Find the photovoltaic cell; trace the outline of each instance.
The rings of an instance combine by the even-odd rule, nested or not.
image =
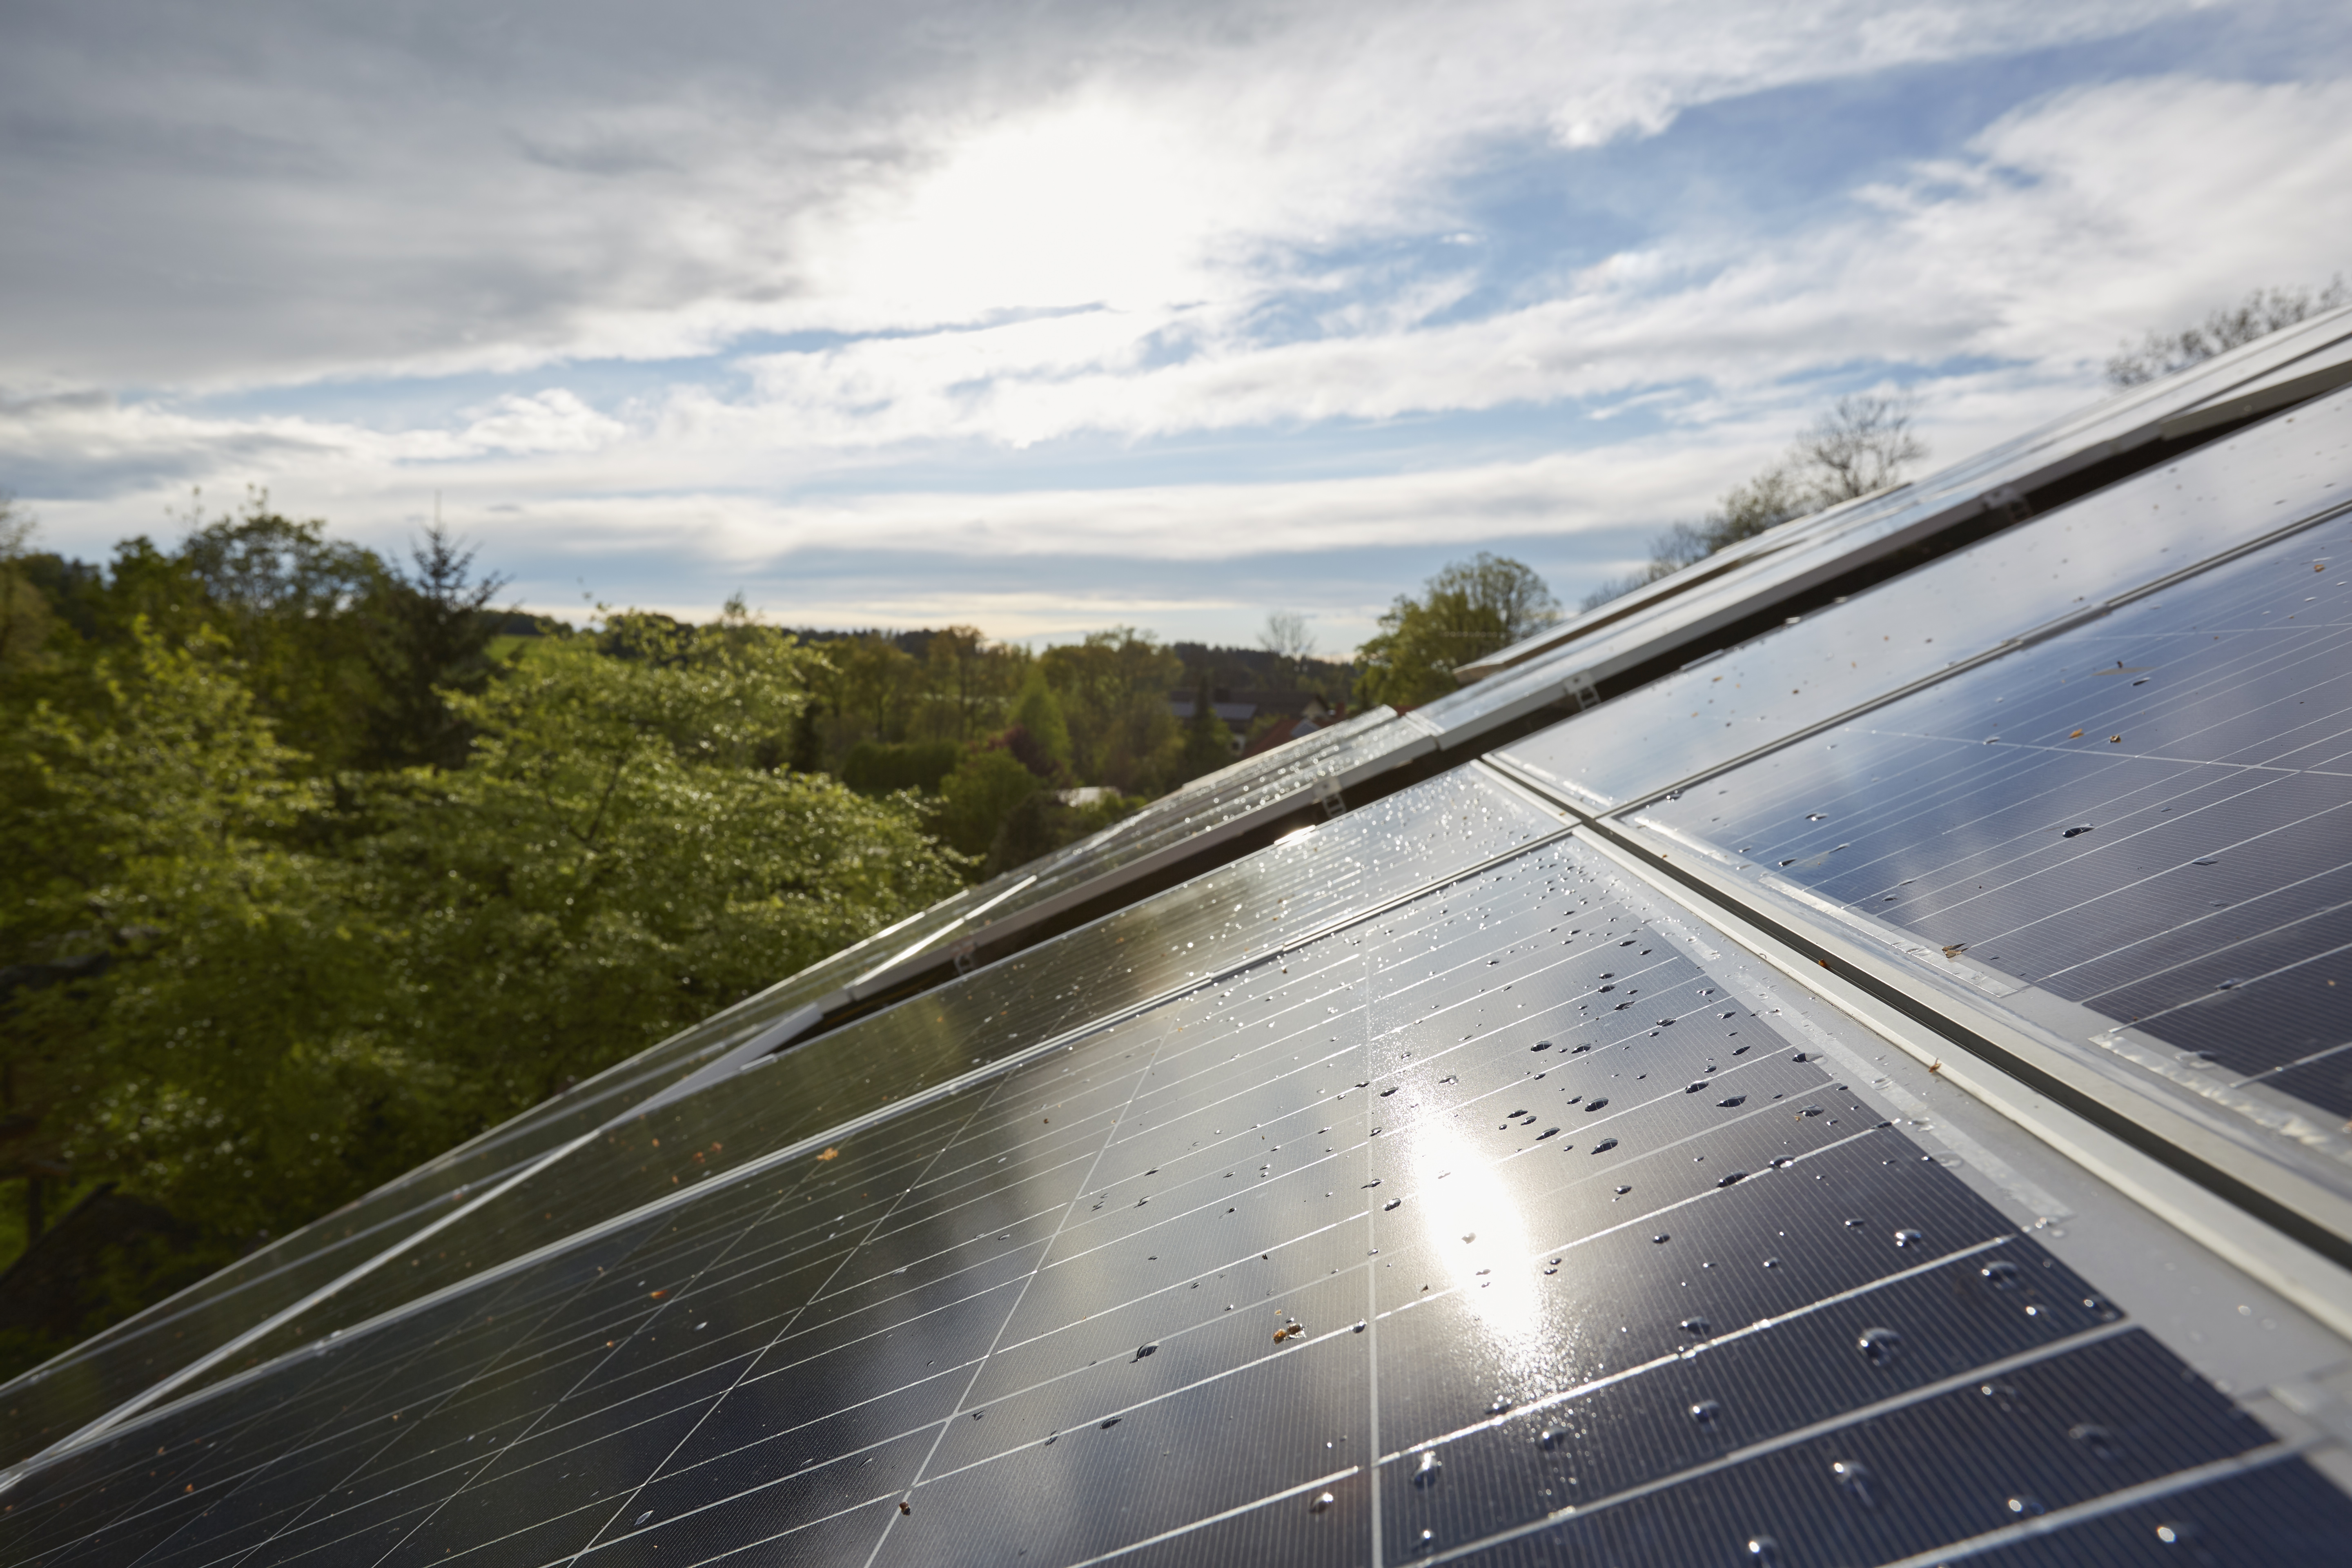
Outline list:
[[[950,898],[581,1084],[214,1276],[137,1319],[106,1331],[0,1392],[8,1434],[0,1442],[0,1463],[23,1458],[332,1282],[344,1272],[612,1121],[812,1004],[838,1003],[863,976],[1069,891],[1114,868],[1299,790],[1312,790],[1318,758],[1394,719],[1391,710],[1378,708],[1177,792],[1132,818],[1041,862]]]
[[[2352,610],[2337,567],[2352,531],[2336,520],[2179,584],[2103,618],[1990,662],[1645,808],[1638,818],[1906,931],[1971,963],[2044,989],[2203,1057],[2242,1083],[2264,1080],[2340,1120],[2352,1114],[2352,1087],[2336,1065],[2348,1038],[2341,996],[2352,976]]]
[[[853,950],[682,1033],[237,1262],[139,1316],[107,1330],[0,1389],[0,1464],[35,1452],[335,1280],[348,1269],[447,1216],[469,1199],[517,1175],[563,1145],[603,1126],[703,1063],[756,1036],[805,1000],[828,993],[871,955]]]
[[[832,1147],[759,1167],[145,1417],[29,1472],[5,1496],[0,1555],[41,1563],[939,1562],[1517,1560],[1733,1561],[1768,1535],[1795,1562],[1898,1556],[2010,1528],[2019,1496],[2057,1519],[2126,1493],[2227,1529],[2253,1559],[2352,1523],[2352,1504],[2308,1471],[2132,1316],[1836,1075],[1787,996],[1715,952],[1716,940],[1568,838],[1547,841],[1074,1040],[853,1127]],[[2202,1482],[2234,1463],[2284,1500],[2273,1516]]]
[[[225,1363],[212,1375],[226,1376],[577,1231],[718,1175],[1128,1006],[1200,985],[1216,968],[1259,959],[1326,923],[1455,874],[1562,826],[1527,797],[1473,773],[1436,779],[1068,935],[1049,962],[1029,953],[971,974],[901,1006],[857,1021],[729,1082],[609,1127],[595,1142],[496,1195]],[[1213,994],[1189,1005],[1214,1007]]]
[[[2352,502],[2352,392],[2263,424],[1894,578],[1860,595],[1575,716],[1500,751],[1502,758],[1594,811],[1626,805],[1836,718],[2126,594]]]

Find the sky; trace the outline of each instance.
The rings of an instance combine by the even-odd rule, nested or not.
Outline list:
[[[1272,611],[1302,613],[1324,653],[1351,650],[1393,596],[1480,549],[1528,562],[1569,605],[1768,461],[1841,394],[1907,393],[1935,458],[1950,461],[2098,398],[2107,355],[2263,286],[2316,287],[2352,267],[2352,10],[2319,4],[1600,0],[1303,3],[707,0],[544,5],[6,0],[0,21],[0,479],[39,520],[38,546],[96,560],[133,533],[167,540],[262,489],[276,509],[395,554],[437,513],[526,607],[578,620],[600,603],[708,616],[732,594],[786,626],[967,625],[1032,644],[1123,624],[1174,638],[1250,644]]]

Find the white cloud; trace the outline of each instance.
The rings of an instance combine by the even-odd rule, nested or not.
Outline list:
[[[862,549],[913,563],[897,604],[952,605],[957,560],[1094,558],[1197,563],[1652,525],[1695,511],[1780,447],[1832,378],[1876,363],[1930,377],[1927,433],[1948,459],[2086,399],[2116,340],[2188,319],[2259,282],[2315,281],[2346,265],[2336,195],[2352,178],[2352,83],[2217,81],[2184,75],[2087,82],[2014,110],[1975,137],[1780,234],[1706,203],[1663,204],[1622,252],[1571,274],[1500,273],[1464,192],[1497,160],[1653,135],[1708,99],[1897,64],[2097,36],[2161,7],[1835,7],[1798,19],[1741,8],[1496,4],[1475,11],[1301,6],[1240,18],[1125,12],[1110,33],[962,14],[861,19],[837,82],[803,59],[792,93],[757,49],[631,75],[591,42],[588,69],[520,49],[414,124],[369,94],[328,111],[364,55],[387,84],[415,81],[442,47],[370,37],[311,73],[268,58],[159,87],[169,49],[99,81],[52,36],[0,68],[0,89],[49,67],[23,115],[84,138],[40,163],[0,153],[0,187],[37,218],[0,234],[28,329],[0,344],[0,384],[46,389],[0,405],[0,480],[43,501],[55,536],[93,553],[185,487],[267,482],[286,504],[387,534],[434,488],[458,508],[503,505],[497,550],[585,560],[653,548],[726,572]],[[1270,432],[1520,408],[1587,416],[1548,457],[1506,443],[1455,458],[1350,459],[1415,470],[1246,484],[1204,458],[1198,482],[1128,486],[1062,473],[1059,442],[1271,440]],[[749,331],[866,334],[649,374],[625,400],[561,369],[557,389],[481,393],[439,422],[210,415],[174,388],[713,352]],[[138,220],[169,228],[199,198],[215,210],[165,246],[121,244]],[[889,468],[908,460],[940,477],[915,493]],[[79,390],[119,381],[160,389],[137,399]],[[967,485],[958,464],[977,452],[997,468]]]
[[[12,125],[0,181],[15,220],[0,235],[16,321],[0,353],[0,384],[254,385],[305,376],[522,368],[564,358],[701,353],[740,331],[938,325],[1018,307],[1244,305],[1288,281],[1301,252],[1376,237],[1458,230],[1453,180],[1501,142],[1549,135],[1573,146],[1654,132],[1690,104],[1780,84],[2099,36],[2179,8],[2175,0],[2053,6],[2019,0],[1894,7],[1847,0],[1791,11],[1719,3],[1307,4],[1223,12],[1187,3],[1102,8],[677,5],[652,29],[627,9],[584,5],[551,15],[187,12],[152,0],[136,21],[63,4],[19,8],[0,72]]]
[[[558,388],[530,395],[511,394],[502,396],[471,421],[460,439],[467,448],[512,454],[593,452],[614,443],[625,433],[621,422],[595,411],[571,391]]]

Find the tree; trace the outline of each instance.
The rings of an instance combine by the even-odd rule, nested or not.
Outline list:
[[[1185,725],[1180,770],[1187,779],[1198,777],[1227,765],[1232,760],[1229,726],[1216,712],[1212,684],[1205,677],[1199,681],[1194,693],[1192,715]]]
[[[944,837],[954,848],[977,858],[987,856],[1005,822],[1018,805],[1042,791],[1041,781],[1007,749],[992,747],[970,752],[940,784],[943,804],[939,821]]]
[[[224,634],[249,687],[280,738],[323,772],[357,762],[377,693],[365,653],[370,630],[361,608],[388,580],[384,563],[363,547],[329,539],[321,521],[295,521],[271,509],[267,490],[253,489],[239,513],[205,521],[194,500],[187,515],[191,531],[171,557],[148,568],[152,588],[176,578],[180,625],[139,605],[166,636],[184,638],[197,620]]]
[[[2181,370],[2316,314],[2352,302],[2352,287],[2340,273],[2315,294],[2308,289],[2255,289],[2234,306],[2213,310],[2203,321],[2170,334],[2150,331],[2137,346],[2124,346],[2107,361],[2104,374],[2109,384],[2119,389],[2137,385]]]
[[[913,658],[880,634],[870,633],[828,644],[825,706],[835,721],[835,755],[843,754],[860,738],[892,743],[905,740],[921,697],[921,665]]]
[[[387,572],[363,605],[371,633],[364,655],[377,689],[369,721],[365,765],[380,768],[425,764],[452,767],[461,764],[471,739],[446,704],[446,692],[480,693],[496,671],[488,651],[499,624],[487,609],[508,580],[496,574],[471,581],[474,551],[462,547],[436,520],[411,552],[414,572]]]
[[[1067,770],[1073,763],[1072,741],[1063,709],[1042,669],[1031,669],[1010,712],[1010,726],[1024,731],[1040,753],[1059,769]]]
[[[1026,650],[1015,645],[991,644],[978,627],[953,625],[931,634],[921,662],[921,720],[929,735],[961,744],[992,731],[1003,722],[1006,705],[1022,684],[1029,664]]]
[[[550,637],[509,678],[446,700],[473,741],[460,768],[423,765],[338,778],[353,801],[336,833],[317,829],[334,805],[312,762],[283,743],[226,636],[203,627],[174,640],[140,618],[63,695],[0,705],[0,1084],[14,1132],[6,1153],[51,1183],[107,1183],[172,1216],[209,1266],[411,1168],[453,1143],[953,890],[965,862],[936,843],[913,801],[865,799],[827,776],[777,770],[767,762],[803,710],[820,659],[782,634],[735,616],[703,627],[624,614],[599,637]],[[119,1281],[83,1331],[141,1306],[174,1281],[169,1270]]]
[[[1913,403],[1907,396],[1864,395],[1840,398],[1796,439],[1786,457],[1726,493],[1717,509],[1698,523],[1673,523],[1653,541],[1651,560],[1634,575],[1601,584],[1579,606],[1587,612],[1702,560],[1722,549],[1794,519],[1868,494],[1897,481],[1909,466],[1925,459],[1927,449],[1912,427]]]
[[[1360,648],[1356,699],[1360,705],[1385,703],[1401,708],[1424,703],[1456,689],[1454,668],[1525,638],[1558,619],[1559,607],[1538,574],[1521,563],[1483,552],[1470,562],[1449,564],[1430,579],[1421,600],[1401,595],[1381,617],[1378,633]]]
[[[1182,661],[1152,637],[1125,626],[1087,634],[1079,644],[1050,647],[1038,656],[1037,668],[1063,710],[1069,733],[1073,770],[1081,783],[1108,785],[1124,794],[1157,794],[1175,769],[1182,742],[1165,695],[1182,679]]]
[[[0,671],[14,673],[32,667],[50,636],[55,619],[47,601],[26,570],[28,548],[37,525],[31,514],[5,493],[0,493]]]
[[[1318,645],[1306,616],[1297,611],[1269,612],[1257,640],[1262,647],[1274,656],[1278,679],[1295,683],[1303,678],[1307,660],[1313,657]]]
[[[373,1064],[331,1052],[289,1063],[283,1046],[333,1008],[369,1009],[381,994],[362,922],[335,920],[332,880],[287,844],[299,817],[325,803],[237,679],[225,639],[208,631],[175,647],[139,623],[131,647],[100,658],[100,700],[77,712],[42,701],[13,716],[0,754],[1,879],[12,893],[0,918],[0,941],[18,962],[62,973],[56,983],[14,995],[5,1064],[16,1109],[55,1168],[81,1178],[110,1176],[149,1193],[173,1193],[249,1232],[261,1173],[252,1158],[257,1142],[286,1129],[289,1117],[339,1119],[347,1101],[322,1089],[322,1079],[373,1076]],[[300,1165],[278,1173],[306,1184],[319,1173]]]

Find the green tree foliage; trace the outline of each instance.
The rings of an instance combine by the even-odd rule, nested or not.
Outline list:
[[[178,575],[194,593],[175,597],[171,613],[144,612],[166,636],[183,636],[198,622],[226,636],[246,684],[281,739],[323,770],[361,763],[370,722],[386,695],[373,681],[367,657],[370,627],[362,605],[381,597],[391,584],[383,564],[371,551],[328,538],[323,521],[294,521],[270,509],[266,492],[251,491],[241,513],[205,522],[192,507],[189,535],[176,552],[150,565],[151,591],[169,594],[168,578]]]
[[[1038,656],[1038,669],[1057,698],[1067,725],[1073,769],[1082,784],[1105,785],[1126,795],[1153,795],[1166,789],[1177,768],[1181,743],[1179,727],[1165,700],[1182,678],[1182,663],[1172,651],[1150,636],[1127,626],[1089,634],[1079,644],[1051,647]]]
[[[1022,687],[1030,664],[1025,651],[1016,646],[990,643],[977,627],[952,625],[931,635],[923,659],[923,694],[916,721],[923,733],[938,740],[963,743],[985,736],[1003,722],[1007,703]],[[1026,721],[1015,711],[1012,722]]]
[[[841,777],[850,787],[866,795],[908,790],[935,794],[963,756],[963,748],[950,742],[909,742],[894,743],[862,741],[854,745],[843,763]]]
[[[1065,771],[1072,765],[1074,754],[1069,729],[1059,700],[1042,669],[1033,668],[1025,679],[1011,710],[1011,724],[1023,730],[1044,756]]]
[[[1186,779],[1198,777],[1226,765],[1233,761],[1230,726],[1215,713],[1213,685],[1204,678],[1196,684],[1192,718],[1185,723],[1180,770]]]
[[[707,626],[616,615],[600,634],[540,637],[512,664],[480,664],[482,591],[465,585],[461,554],[427,546],[406,580],[272,514],[199,526],[180,550],[131,541],[105,574],[46,569],[37,555],[0,563],[44,593],[41,643],[11,650],[0,684],[0,1166],[27,1221],[51,1199],[109,1184],[143,1229],[79,1331],[136,1309],[195,1269],[299,1224],[556,1090],[945,895],[967,870],[909,797],[866,798],[826,775],[782,767],[826,661],[816,652],[737,613]],[[457,671],[405,731],[383,693],[386,585],[437,601],[398,674]],[[334,767],[287,742],[288,725],[307,725],[328,758],[376,757],[388,733],[420,742],[415,766]],[[295,679],[302,658],[340,661],[313,674],[331,702]]]
[[[1580,609],[1589,611],[1702,560],[1726,547],[1794,519],[1885,489],[1927,456],[1927,447],[1911,427],[1912,405],[1906,397],[1864,395],[1841,398],[1797,439],[1784,458],[1725,494],[1717,510],[1697,523],[1674,523],[1654,541],[1650,563],[1631,576],[1603,584],[1582,600]]]
[[[29,570],[29,544],[37,526],[31,514],[5,494],[0,494],[0,673],[32,669],[50,638],[56,616]]]
[[[2176,372],[2317,314],[2352,302],[2352,287],[2340,273],[2325,289],[2255,289],[2237,304],[2210,312],[2203,321],[2174,332],[2150,331],[2138,345],[2126,345],[2106,362],[2105,376],[2111,387],[2128,388]]]
[[[364,764],[375,768],[430,764],[446,768],[463,765],[470,736],[446,700],[451,691],[478,696],[495,673],[488,649],[499,623],[486,611],[504,584],[501,578],[472,579],[473,552],[461,545],[436,521],[412,553],[413,572],[380,573],[362,605],[366,626],[365,658],[377,689],[368,729]]]
[[[1000,830],[1015,809],[1045,788],[1042,781],[1006,748],[986,747],[969,752],[941,784],[940,827],[947,841],[961,852],[984,858],[994,845]]]
[[[1359,707],[1384,703],[1400,708],[1421,705],[1456,689],[1454,668],[1524,638],[1558,618],[1559,607],[1538,574],[1520,562],[1482,552],[1470,562],[1449,564],[1429,580],[1420,599],[1401,595],[1380,619],[1378,633],[1360,647],[1355,696]]]
[[[204,629],[177,647],[135,620],[131,645],[99,658],[96,699],[73,712],[43,700],[11,714],[0,752],[8,826],[0,842],[8,890],[0,937],[19,964],[47,966],[58,982],[12,994],[7,1063],[18,1112],[35,1123],[31,1141],[60,1172],[104,1175],[157,1195],[184,1194],[247,1232],[262,1226],[250,1208],[261,1146],[300,1156],[285,1181],[315,1180],[302,1121],[341,1121],[343,1096],[320,1093],[324,1079],[383,1079],[383,1065],[287,1048],[290,1037],[312,1034],[324,1014],[370,1004],[381,992],[361,931],[334,918],[338,879],[287,846],[296,826],[326,802],[235,675],[225,637]]]
[[[464,1038],[463,1074],[493,1111],[530,1103],[952,890],[957,868],[924,837],[919,815],[900,801],[869,801],[830,779],[761,766],[776,736],[790,731],[813,656],[783,637],[742,625],[698,628],[625,616],[601,652],[569,642],[539,652],[513,675],[455,704],[478,738],[466,768],[392,775],[375,809],[387,825],[363,845],[361,863],[416,940],[415,968],[403,976],[423,1027]]]

